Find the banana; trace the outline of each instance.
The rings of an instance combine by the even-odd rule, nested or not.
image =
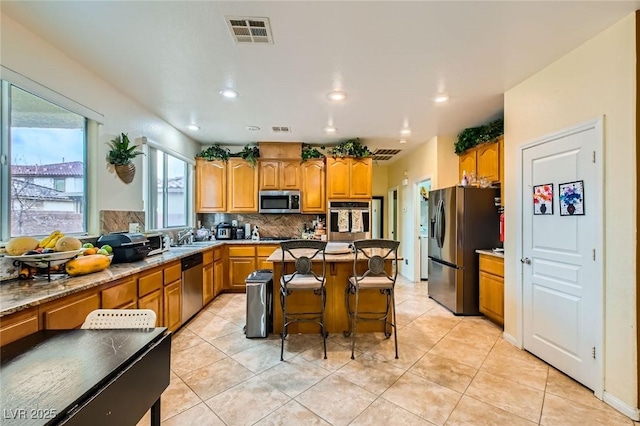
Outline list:
[[[39,243],[38,247],[42,248],[46,248],[47,244],[57,235],[61,233],[60,232],[59,230],[54,230],[50,235],[46,237]]]
[[[58,240],[64,236],[64,234],[60,233],[56,235],[46,244],[45,248],[55,248],[55,246]]]

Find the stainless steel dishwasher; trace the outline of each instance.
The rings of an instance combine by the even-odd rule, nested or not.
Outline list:
[[[203,257],[202,253],[197,253],[181,259],[182,269],[182,313],[181,317],[183,325],[187,321],[200,310],[202,309],[203,305]]]

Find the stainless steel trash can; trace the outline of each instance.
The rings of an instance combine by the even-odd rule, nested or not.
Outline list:
[[[247,338],[267,337],[272,326],[272,303],[273,272],[269,269],[263,269],[252,272],[246,279],[246,320],[245,333]]]

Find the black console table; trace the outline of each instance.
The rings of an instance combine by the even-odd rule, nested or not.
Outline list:
[[[79,330],[41,331],[2,347],[0,351],[0,425],[135,425],[151,407],[151,425],[160,425],[160,396],[169,384],[171,337],[166,328],[156,328],[148,330]]]

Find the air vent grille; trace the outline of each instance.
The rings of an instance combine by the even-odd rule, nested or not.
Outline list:
[[[273,39],[268,18],[246,17],[226,17],[226,21],[229,28],[234,39],[237,43],[264,44],[273,44]]]
[[[289,133],[291,132],[291,128],[288,126],[273,126],[272,129],[273,132],[282,133]]]
[[[373,153],[373,157],[372,157],[374,161],[386,161],[391,159],[392,157],[401,152],[401,150],[395,149],[376,149]]]

